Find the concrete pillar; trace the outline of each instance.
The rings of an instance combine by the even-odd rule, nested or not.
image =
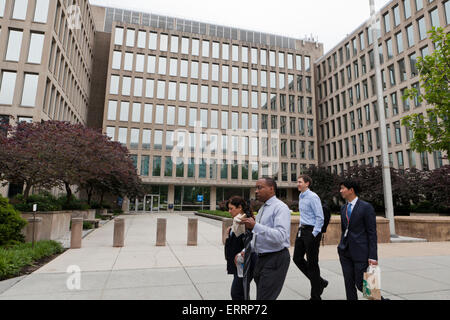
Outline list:
[[[40,217],[36,217],[36,221],[32,217],[27,219],[28,223],[24,229],[25,229],[25,241],[28,242],[32,242],[33,240],[33,227],[34,229],[34,241],[39,241],[40,239],[41,230],[42,222],[43,219]]]
[[[158,218],[157,221],[157,229],[156,242],[156,246],[165,246],[166,244],[166,222],[167,220],[162,218]]]
[[[256,188],[250,188],[250,199],[255,200],[256,200]]]
[[[292,200],[290,201],[294,200],[293,197],[293,192],[292,188],[288,188],[287,191],[287,200]]]
[[[233,225],[233,219],[229,218],[226,218],[222,220],[222,241],[224,245],[225,243],[225,241],[228,236],[227,233],[227,228]]]
[[[216,198],[217,200],[216,193],[216,188],[215,186],[211,186],[210,189],[210,210],[216,210]]]
[[[167,202],[170,206],[170,204],[174,205],[175,191],[175,186],[173,185],[169,185],[168,188],[168,202]],[[174,210],[173,206],[170,210],[168,207],[168,210],[169,212],[173,212]]]
[[[129,211],[130,199],[128,197],[124,197],[123,200],[122,204],[122,208],[123,212],[127,212]]]
[[[189,218],[188,221],[188,232],[187,245],[190,246],[197,246],[198,225],[198,219],[196,218]]]
[[[114,228],[113,243],[113,247],[123,247],[124,245],[124,238],[125,226],[125,222],[123,218],[116,218],[114,221]]]
[[[82,238],[83,222],[83,218],[72,218],[71,235],[71,244],[70,248],[72,249],[76,249],[81,248]]]

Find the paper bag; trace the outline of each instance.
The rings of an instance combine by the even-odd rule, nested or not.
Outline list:
[[[238,223],[242,221],[240,220],[246,217],[246,215],[244,214],[238,214],[233,220],[233,224],[232,229],[236,236],[237,237],[239,237],[241,234],[245,233],[245,225],[242,225]]]
[[[379,266],[369,266],[367,270],[364,274],[363,283],[363,296],[370,300],[381,300],[381,274]]]

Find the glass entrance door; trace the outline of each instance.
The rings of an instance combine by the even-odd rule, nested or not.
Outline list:
[[[151,195],[151,202],[152,206],[151,207],[151,212],[155,212],[155,211],[159,212],[160,204],[160,196],[158,195]]]
[[[132,201],[130,201],[130,205],[129,207],[130,211],[134,211],[135,213],[158,212],[160,211],[160,195],[155,195],[147,194],[149,195],[145,195],[143,199],[139,198],[137,198]]]

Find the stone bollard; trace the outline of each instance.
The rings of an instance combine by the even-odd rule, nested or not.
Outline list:
[[[41,230],[42,222],[43,219],[40,217],[36,217],[35,221],[32,217],[27,219],[28,223],[26,227],[25,228],[25,241],[28,242],[32,242],[33,240],[33,227],[34,229],[34,241],[39,241],[40,239]]]
[[[226,218],[222,220],[222,241],[224,245],[228,236],[227,233],[227,228],[233,225],[233,220],[234,219]]]
[[[197,242],[198,226],[198,219],[194,218],[189,218],[188,221],[188,234],[187,245],[190,246],[197,246]]]
[[[157,221],[157,229],[156,242],[156,246],[165,246],[166,244],[166,222],[167,220],[162,218],[158,218]]]
[[[125,222],[123,218],[116,218],[114,221],[114,228],[113,243],[113,247],[123,247],[124,245],[124,236],[125,226]]]
[[[83,218],[72,218],[71,235],[71,243],[70,248],[72,249],[76,249],[81,248],[82,238],[83,222]]]

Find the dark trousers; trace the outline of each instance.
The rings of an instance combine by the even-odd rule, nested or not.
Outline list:
[[[363,282],[363,275],[368,267],[368,261],[362,262],[354,261],[347,250],[343,251],[339,251],[339,256],[344,278],[345,285],[346,295],[347,300],[358,300],[357,289],[362,292]]]
[[[234,277],[231,288],[231,296],[232,300],[244,300],[244,293],[243,278],[238,277],[237,273],[238,272],[234,273]]]
[[[296,238],[293,260],[296,265],[311,282],[311,299],[316,300],[321,300],[320,296],[322,292],[322,288],[324,281],[320,276],[319,259],[319,251],[322,234],[320,232],[315,238],[312,233],[313,228],[301,228],[301,236]],[[306,261],[305,258],[305,253],[306,255]]]
[[[288,249],[286,248],[281,251],[267,254],[259,255],[257,259],[254,271],[254,278],[257,288],[257,300],[276,300],[280,293],[284,284],[289,266],[290,262],[290,255]]]

